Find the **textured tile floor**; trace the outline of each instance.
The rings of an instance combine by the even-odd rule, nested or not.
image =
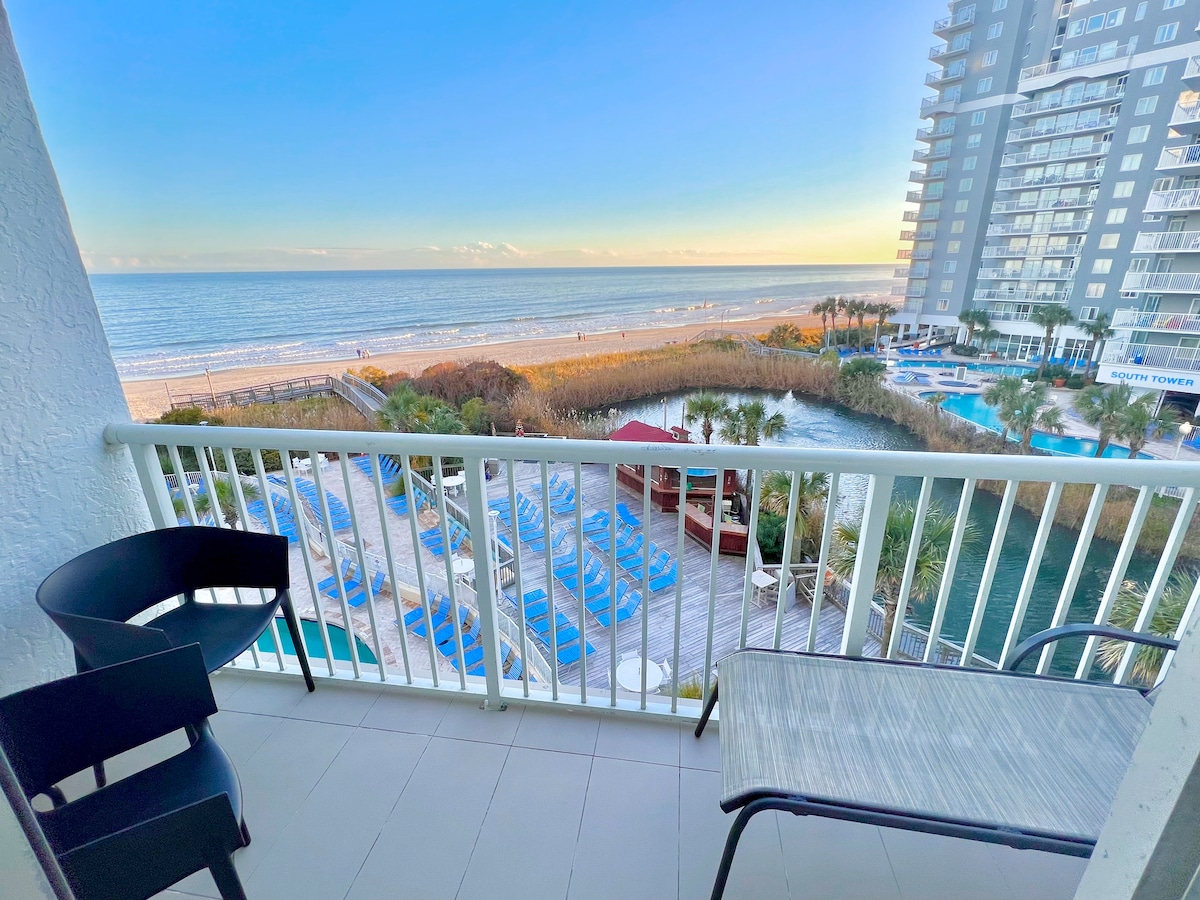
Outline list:
[[[512,706],[504,712],[482,711],[475,700],[324,683],[311,695],[287,680],[221,673],[213,678],[221,710],[212,727],[239,767],[252,843],[235,858],[251,899],[326,900],[333,898],[626,898],[707,898],[731,817],[720,812],[719,740],[714,730],[697,741],[687,726],[594,714]],[[767,813],[755,818],[742,840],[726,897],[904,898],[1071,898],[1085,861],[836,821]],[[202,872],[162,896],[184,898],[218,896],[210,876]],[[146,764],[143,757],[114,761],[111,772]]]

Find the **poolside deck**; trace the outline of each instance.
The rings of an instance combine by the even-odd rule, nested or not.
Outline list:
[[[652,593],[635,616],[616,626],[616,656],[637,655],[674,666],[676,629],[679,635],[678,672],[680,682],[703,675],[709,637],[707,628],[712,564],[710,550],[686,535],[679,564],[679,593],[674,586]],[[354,507],[361,536],[371,552],[383,554],[385,526],[395,563],[412,568],[419,557],[425,572],[444,577],[446,560],[413,543],[409,521],[386,508],[382,521],[371,482],[351,464],[348,484],[343,480],[338,462],[321,473],[324,487]],[[612,636],[557,580],[547,584],[544,553],[532,551],[514,539],[510,528],[501,525],[499,530],[519,548],[523,591],[543,589],[553,598],[555,609],[565,615],[595,649],[583,662],[559,667],[560,682],[607,689],[613,650]],[[353,628],[369,645],[377,628],[384,661],[390,672],[403,671],[402,641],[406,641],[412,672],[427,675],[430,670],[427,643],[397,628],[396,604],[389,592],[376,597],[373,611],[365,605],[350,611]],[[720,556],[717,561],[711,661],[737,648],[741,641],[746,560],[736,556]],[[583,516],[608,507],[610,472],[608,465],[583,465],[580,472]],[[773,646],[776,626],[776,604],[761,606],[746,605],[746,645]],[[678,514],[652,511],[641,532],[677,559]],[[781,647],[802,650],[809,633],[810,606],[804,601],[783,612]],[[293,595],[301,616],[313,616],[313,603],[301,545],[292,544]],[[840,609],[826,604],[820,616],[816,647],[824,652],[838,650],[844,618]],[[518,490],[536,500],[532,486],[540,477],[538,465],[517,462],[512,473]],[[555,527],[571,531],[555,554],[575,545],[575,514],[553,516]],[[340,600],[322,597],[322,611],[327,621],[344,624]],[[489,501],[508,495],[507,473],[504,468],[489,483]],[[642,499],[618,483],[616,498],[642,516]],[[328,559],[313,562],[314,581],[333,574]],[[420,513],[420,529],[437,524],[438,514],[426,509]],[[438,674],[458,678],[446,659],[437,659]],[[584,549],[602,558],[607,571],[608,556],[585,538]],[[530,647],[537,647],[547,661],[550,653],[535,642],[533,631],[527,631]],[[557,467],[561,477],[575,479],[570,466]],[[642,590],[619,566],[617,575]],[[465,509],[465,496],[451,498]],[[349,531],[337,536],[349,542]],[[514,584],[507,591],[515,597]]]

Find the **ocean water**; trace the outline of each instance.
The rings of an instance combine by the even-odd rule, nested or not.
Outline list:
[[[831,293],[877,298],[890,292],[891,265],[851,265],[847,266],[788,266],[163,274],[92,275],[91,282],[120,376],[132,380],[246,366],[355,358],[359,347],[375,353],[436,347],[478,346],[507,341],[674,325],[716,326],[764,316],[798,313]]]

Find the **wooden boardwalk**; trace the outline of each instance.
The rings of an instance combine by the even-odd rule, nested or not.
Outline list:
[[[523,590],[527,593],[540,588],[553,596],[555,608],[583,633],[594,650],[584,662],[559,667],[560,683],[577,686],[584,671],[589,688],[607,688],[613,647],[610,633],[559,582],[547,585],[545,555],[515,541],[509,528],[501,524],[500,530],[520,551]],[[321,474],[325,488],[354,506],[361,534],[370,552],[383,555],[383,528],[387,529],[396,565],[412,568],[419,553],[426,572],[444,580],[445,562],[422,547],[413,547],[409,522],[389,509],[381,522],[371,482],[351,464],[349,485],[340,476],[340,463],[334,462]],[[708,626],[711,552],[693,538],[685,535],[679,570],[682,593],[679,599],[679,680],[703,679]],[[677,589],[673,586],[652,593],[633,618],[616,625],[616,657],[643,655],[643,609],[647,615],[644,655],[657,663],[674,663]],[[395,603],[389,592],[375,599],[374,627],[367,607],[350,610],[354,630],[369,646],[376,626],[385,661],[392,672],[402,671],[401,642],[406,642],[414,674],[429,674],[428,644],[397,628]],[[717,564],[711,659],[715,661],[740,646],[746,558],[721,555]],[[583,517],[608,506],[610,470],[608,465],[582,465]],[[759,607],[747,604],[746,646],[772,647],[776,623],[776,604]],[[803,600],[784,613],[781,648],[804,649],[809,631],[810,605]],[[677,559],[678,514],[653,511],[641,531]],[[844,619],[843,611],[827,603],[821,611],[817,641],[818,651],[838,651]],[[313,600],[306,578],[302,548],[292,544],[293,594],[300,614],[312,616]],[[516,462],[513,473],[518,491],[541,503],[532,487],[540,478],[537,464]],[[560,555],[576,544],[574,514],[553,517],[555,528],[568,528],[570,534],[554,552]],[[508,496],[507,473],[503,463],[499,475],[488,482],[489,500]],[[617,484],[617,499],[642,517],[642,498]],[[339,600],[321,598],[325,619],[340,625],[344,621]],[[332,573],[328,560],[314,560],[313,571],[317,581]],[[427,509],[420,514],[420,529],[434,526],[439,515]],[[436,668],[443,677],[458,677],[447,660],[438,658]],[[585,537],[583,547],[609,564],[607,555]],[[527,630],[528,641],[549,662],[550,652],[535,641],[533,631]],[[549,468],[573,483],[574,473],[567,465]],[[618,566],[618,577],[640,591],[642,586]],[[501,609],[515,619],[515,611],[502,602]],[[336,536],[348,543],[353,535],[343,531]],[[454,501],[465,509],[466,497],[458,496]],[[506,592],[516,597],[514,584]]]

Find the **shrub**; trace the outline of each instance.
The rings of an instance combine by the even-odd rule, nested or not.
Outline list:
[[[786,518],[782,516],[760,509],[758,522],[757,539],[764,563],[781,563],[786,530]]]
[[[361,379],[371,384],[382,391],[391,376],[387,373],[377,367],[368,365],[355,369],[348,369],[348,373]]]
[[[515,371],[490,360],[470,362],[465,365],[454,362],[439,363],[424,370],[418,378],[412,380],[411,385],[417,392],[433,396],[457,407],[472,398],[479,398],[489,403],[505,402],[526,384],[525,378]]]
[[[217,426],[225,423],[224,419],[215,413],[197,406],[175,408],[152,421],[153,424],[199,425],[203,422],[209,425]]]
[[[980,353],[980,349],[974,345],[958,344],[954,344],[951,349],[953,353],[960,356],[973,357],[977,357]]]
[[[1081,390],[1085,385],[1083,376],[1078,374],[1073,374],[1067,377],[1066,385],[1069,389],[1076,390]]]
[[[861,357],[849,361],[842,366],[839,373],[842,380],[866,377],[876,380],[886,372],[886,366],[877,360]]]

